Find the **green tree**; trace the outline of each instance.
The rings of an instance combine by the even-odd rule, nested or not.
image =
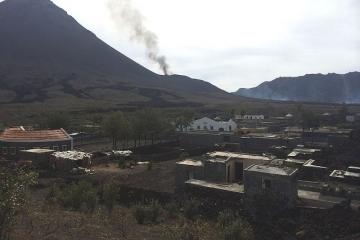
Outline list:
[[[303,129],[318,128],[320,125],[320,121],[319,117],[314,114],[313,112],[309,111],[304,111],[302,114],[302,127]]]
[[[188,127],[189,127],[193,120],[194,114],[194,112],[187,110],[185,110],[180,113],[178,117],[176,117],[175,122],[175,124],[176,128],[180,130],[181,132]]]
[[[54,112],[47,115],[46,118],[45,126],[50,129],[58,129],[62,128],[65,129],[69,128],[70,124],[70,120],[69,116],[65,113]]]
[[[151,142],[153,145],[155,137],[155,136],[159,136],[163,133],[171,129],[171,126],[168,120],[164,115],[163,113],[158,110],[154,109],[145,109],[136,113],[135,118],[136,116],[136,120],[134,121],[133,130],[136,135],[143,136],[145,137],[145,143],[148,136],[152,137],[151,138]]]
[[[0,168],[0,239],[8,239],[8,236],[10,229],[14,223],[16,214],[25,206],[26,202],[26,193],[29,186],[36,183],[37,177],[36,173],[27,173],[21,170],[13,170],[6,168]]]
[[[122,112],[116,112],[105,118],[105,119],[103,123],[103,130],[104,134],[112,138],[113,148],[114,149],[118,148],[117,147],[117,142],[120,140],[126,140],[130,137],[131,133],[131,128],[130,124],[128,120]]]

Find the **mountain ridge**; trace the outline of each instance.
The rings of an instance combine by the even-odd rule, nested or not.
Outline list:
[[[273,80],[264,82],[253,88],[241,88],[237,91],[234,94],[246,97],[270,100],[293,101],[329,103],[353,103],[357,104],[360,103],[360,72],[355,71],[344,74],[329,73],[327,74],[308,74],[297,77],[280,77]]]

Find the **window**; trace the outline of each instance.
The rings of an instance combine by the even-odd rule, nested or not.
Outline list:
[[[67,145],[63,145],[62,147],[62,151],[67,151]]]
[[[8,153],[8,148],[7,147],[3,147],[2,149],[2,153],[5,155],[9,154]]]
[[[59,147],[57,146],[53,146],[53,150],[55,151],[59,151]]]
[[[229,131],[232,131],[232,127],[230,125],[229,127]]]
[[[16,147],[11,147],[10,150],[10,154],[12,155],[16,155]]]
[[[264,190],[268,190],[271,189],[271,181],[269,179],[265,179],[264,181],[263,179],[263,188]]]
[[[207,126],[204,126],[203,129],[206,130],[208,129]]]
[[[200,126],[197,126],[197,129],[200,130]]]
[[[211,128],[209,129],[214,130],[214,127],[212,126],[209,127]]]

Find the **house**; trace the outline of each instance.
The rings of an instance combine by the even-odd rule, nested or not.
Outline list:
[[[345,182],[347,183],[359,185],[360,183],[360,167],[350,166],[349,166],[346,171],[340,170],[334,170],[330,175],[330,180],[341,182]]]
[[[73,149],[73,139],[69,135],[64,129],[50,130],[31,130],[25,128],[21,126],[22,127],[17,127],[9,128],[5,129],[0,135],[0,146],[1,154],[13,158],[17,158],[20,151],[22,150],[43,148],[44,149],[51,149],[57,151],[65,151]]]
[[[250,201],[255,197],[262,194],[267,193],[273,194],[275,196],[280,197],[284,199],[286,204],[290,207],[295,206],[298,194],[297,189],[297,175],[298,169],[282,165],[264,164],[255,164],[250,166],[244,170],[244,187],[245,199]]]
[[[347,115],[346,117],[346,121],[349,122],[355,122],[356,120],[356,119],[355,115]]]
[[[31,149],[27,150],[21,150],[19,154],[19,158],[20,160],[31,161],[33,166],[40,169],[49,169],[51,166],[50,155],[54,153],[56,151],[49,149]]]
[[[310,158],[319,157],[317,156],[321,155],[321,149],[306,148],[302,145],[298,145],[297,148],[293,149],[294,150],[290,153],[288,155],[289,158],[298,159],[309,160]]]
[[[263,115],[236,115],[235,118],[235,120],[256,120],[254,121],[259,120],[264,120],[265,118],[265,116]]]
[[[218,121],[211,119],[207,117],[203,117],[192,122],[189,127],[185,128],[185,131],[198,131],[219,132],[235,132],[237,128],[237,124],[231,119],[228,121]]]
[[[200,158],[196,159],[188,159],[181,161],[176,164],[176,184],[178,189],[184,188],[184,183],[191,179],[202,180],[211,183],[223,183],[225,184],[238,183],[243,181],[243,173],[244,169],[253,164],[258,164],[269,163],[272,159],[272,157],[267,156],[227,152],[212,152],[206,154]]]

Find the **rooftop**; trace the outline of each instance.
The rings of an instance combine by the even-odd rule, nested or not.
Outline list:
[[[209,157],[217,159],[223,159],[223,161],[226,161],[231,159],[248,160],[255,160],[268,161],[272,160],[270,157],[261,155],[254,155],[241,153],[227,152],[222,152],[218,151],[216,152],[212,152],[207,154]]]
[[[67,132],[63,129],[51,130],[26,130],[25,128],[21,127],[12,127],[14,128],[9,128],[5,129],[3,133],[0,134],[0,141],[7,141],[11,142],[22,141],[47,141],[68,140],[72,138],[66,133]]]
[[[76,151],[67,151],[63,152],[55,152],[51,155],[54,156],[56,158],[65,159],[74,161],[81,160],[88,158],[91,158],[92,155],[89,153],[82,152]]]
[[[248,167],[245,171],[252,172],[256,172],[268,174],[286,176],[290,176],[294,174],[298,169],[285,166],[281,166],[265,165],[260,165],[256,164]]]
[[[244,188],[243,185],[240,185],[236,183],[226,184],[222,184],[209,182],[201,180],[191,179],[187,181],[184,183],[195,186],[200,187],[211,189],[221,190],[231,192],[238,193],[242,193],[244,192]]]
[[[203,165],[202,161],[199,160],[188,159],[184,160],[176,163],[181,165],[196,166],[203,166]]]
[[[28,150],[23,150],[20,152],[31,153],[35,153],[39,154],[46,153],[53,153],[54,151],[55,150],[45,149],[30,149]]]

